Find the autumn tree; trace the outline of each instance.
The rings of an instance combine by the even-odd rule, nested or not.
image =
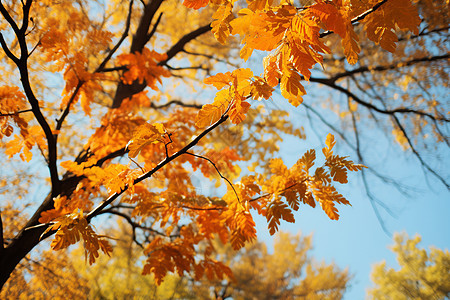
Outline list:
[[[332,220],[339,219],[337,204],[350,204],[334,187],[348,182],[347,172],[362,170],[363,166],[333,152],[336,140],[332,134],[327,135],[319,163],[314,149],[306,151],[293,166],[288,167],[278,157],[279,144],[285,137],[304,138],[304,131],[291,122],[285,109],[268,106],[280,102],[276,91],[292,105],[316,112],[312,104],[302,103],[306,90],[305,81],[322,84],[347,95],[347,109],[341,113],[343,120],[350,118],[355,133],[357,158],[362,161],[358,124],[385,116],[390,119],[394,134],[415,154],[426,169],[448,186],[443,177],[424,160],[410,138],[410,129],[421,143],[424,136],[430,136],[431,142],[448,142],[443,131],[447,122],[444,105],[428,87],[430,98],[420,102],[410,86],[416,81],[405,79],[412,69],[430,63],[444,85],[448,82],[442,65],[448,57],[424,51],[449,29],[440,27],[445,20],[436,10],[448,11],[444,1],[412,2],[408,0],[359,1],[264,1],[187,0],[181,5],[175,0],[129,1],[48,0],[0,1],[0,69],[2,81],[0,88],[0,135],[3,159],[1,173],[2,215],[25,208],[19,221],[0,222],[0,281],[3,286],[21,260],[46,238],[52,237],[51,249],[63,249],[82,240],[87,261],[92,264],[102,251],[110,256],[112,250],[108,238],[92,227],[91,222],[102,224],[106,215],[123,219],[133,227],[133,240],[145,248],[144,274],[153,273],[158,284],[168,272],[192,273],[195,280],[211,273],[219,278],[232,275],[229,268],[211,256],[213,251],[198,252],[202,248],[211,247],[214,236],[238,249],[257,237],[251,212],[266,216],[271,235],[277,231],[281,221],[294,222],[294,213],[303,205],[320,206]],[[381,94],[385,85],[377,77],[398,69],[409,92],[398,96]],[[222,188],[204,193],[193,184],[193,177],[203,176]],[[255,59],[264,52],[262,73],[239,67],[243,60]],[[392,54],[377,54],[383,51],[394,52],[398,43],[402,60]],[[432,51],[447,53],[446,45],[440,45]],[[364,96],[355,91],[358,84]]]
[[[275,240],[273,253],[269,253],[266,244],[260,241],[245,246],[241,251],[234,251],[230,245],[222,245],[219,240],[216,247],[220,260],[227,262],[234,274],[233,280],[216,281],[212,284],[205,279],[198,282],[192,282],[190,288],[199,299],[341,299],[349,284],[350,276],[347,270],[341,270],[335,265],[316,261],[309,254],[312,248],[312,236],[292,235],[288,233],[279,232]]]
[[[396,254],[398,264],[400,268],[397,270],[387,266],[385,261],[374,266],[371,276],[374,286],[368,292],[371,299],[448,299],[450,296],[450,254],[447,249],[443,250],[433,247],[428,250],[417,247],[421,241],[421,237],[417,235],[413,238],[409,238],[406,234],[397,234],[393,237],[395,243],[392,247],[392,251]]]

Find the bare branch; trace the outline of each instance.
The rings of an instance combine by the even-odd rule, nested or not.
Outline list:
[[[378,210],[378,207],[375,206],[375,202],[379,202],[372,193],[367,182],[366,176],[364,168],[362,170],[362,176],[363,182],[365,189],[373,210],[377,218],[379,223],[386,235],[390,236],[392,234],[388,230]],[[348,96],[348,106],[351,112],[352,120],[352,125],[354,133],[355,138],[356,150],[355,150],[357,154],[359,163],[364,164],[364,160],[361,152],[359,134],[356,120],[355,116],[354,111],[350,109],[350,104],[351,100]],[[387,211],[390,212],[390,210]]]
[[[152,0],[149,4],[145,6],[143,15],[141,17],[139,25],[133,38],[130,50],[130,53],[141,52],[145,45],[149,40],[147,39],[150,26],[152,22],[154,16],[158,10],[163,1],[164,0]]]
[[[5,19],[11,26],[16,36],[20,35],[20,31],[17,25],[0,0],[0,12]]]
[[[407,108],[402,108],[402,107],[394,109],[382,109],[376,106],[371,103],[364,101],[353,93],[347,89],[341,86],[335,84],[333,80],[321,78],[315,78],[311,77],[309,81],[320,83],[342,92],[343,93],[350,97],[356,102],[366,107],[375,111],[383,114],[392,115],[398,113],[411,113],[427,117],[433,120],[437,120],[441,121],[450,122],[450,119],[443,117],[436,117],[428,113],[418,110]]]
[[[383,66],[370,67],[366,66],[361,67],[334,75],[334,76],[328,79],[335,83],[340,78],[346,77],[365,72],[379,71],[383,71],[396,69],[413,65],[419,63],[423,62],[427,62],[441,60],[445,60],[450,58],[450,53],[445,54],[437,56],[430,56],[419,58],[415,58],[408,61],[402,62],[396,62],[392,64]]]
[[[448,31],[450,28],[450,26],[445,26],[447,27],[437,28],[432,30],[426,31],[425,30],[425,29],[418,34],[419,35],[414,35],[410,37],[400,37],[398,40],[398,41],[411,40],[429,35],[435,33],[439,33],[443,31]]]
[[[4,242],[3,229],[3,225],[1,213],[1,209],[0,212],[0,258],[4,249]]]
[[[201,104],[191,103],[185,103],[180,100],[173,100],[161,105],[157,105],[152,102],[150,105],[150,107],[156,109],[160,109],[165,108],[171,105],[177,105],[179,106],[192,108],[201,109],[202,107],[202,105]]]
[[[76,99],[77,95],[81,88],[84,83],[84,81],[79,81],[77,85],[64,110],[60,117],[55,121],[57,121],[56,128],[55,128],[57,131],[61,129],[64,121],[68,114],[69,114],[70,108],[75,99]],[[55,136],[59,135],[57,134],[59,133],[55,133]]]
[[[183,52],[190,55],[196,56],[200,56],[204,57],[208,59],[215,60],[215,61],[227,64],[236,68],[239,68],[240,66],[236,64],[231,63],[225,60],[217,58],[212,55],[210,55],[202,53],[198,53],[185,50],[182,50],[182,52]]]
[[[97,71],[100,73],[105,73],[117,71],[123,71],[127,70],[127,66],[118,66],[116,67],[106,68],[106,67],[99,70]]]
[[[127,17],[126,22],[125,28],[121,37],[117,43],[114,47],[108,54],[99,66],[95,72],[105,72],[105,67],[107,63],[118,49],[128,35],[129,29],[130,29],[131,19],[132,12],[133,0],[131,0],[129,5],[129,9]]]
[[[394,119],[395,123],[401,131],[406,139],[409,146],[411,150],[420,162],[423,167],[424,167],[437,178],[445,185],[448,190],[450,190],[450,186],[443,177],[442,177],[425,162],[422,157],[415,148],[408,135],[405,129],[396,115],[392,115],[393,120]]]
[[[1,32],[0,35],[0,44],[2,47],[4,51],[8,58],[9,58],[16,64],[18,64],[19,60],[10,50],[7,45]]]
[[[185,45],[199,36],[210,31],[211,29],[210,23],[206,25],[201,27],[185,35],[174,45],[166,52],[167,56],[167,59],[158,63],[161,66],[166,65],[167,62],[177,54],[184,51],[184,49]]]
[[[155,33],[160,22],[162,17],[163,13],[161,12],[158,18],[153,26],[152,30],[151,31],[147,36],[147,38],[146,36],[147,42],[152,38]]]
[[[166,64],[167,68],[174,71],[191,70],[203,70],[208,72],[210,71],[209,68],[206,68],[202,65],[198,66],[180,67],[173,67],[169,65]]]
[[[111,209],[106,209],[98,213],[97,215],[104,214],[111,214],[119,216],[125,219],[133,228],[137,228],[148,231],[155,234],[156,235],[167,237],[167,235],[156,230],[152,228],[144,226],[132,220],[131,216],[128,215],[124,213],[110,208]]]

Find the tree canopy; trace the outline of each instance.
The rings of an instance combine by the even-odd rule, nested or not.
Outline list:
[[[385,261],[374,266],[371,275],[374,286],[369,291],[369,296],[373,299],[447,299],[450,297],[450,254],[448,250],[443,250],[432,247],[428,251],[417,246],[421,242],[421,238],[418,234],[414,238],[410,238],[405,234],[396,234],[394,237],[394,244],[391,249],[397,255],[397,262],[400,268],[397,270],[387,266]]]
[[[133,241],[144,248],[143,274],[153,274],[156,282],[161,283],[168,272],[191,273],[195,280],[232,277],[231,269],[213,256],[213,240],[217,237],[237,250],[257,237],[252,212],[265,216],[271,235],[278,231],[281,221],[293,222],[302,205],[318,206],[333,220],[339,220],[338,206],[351,204],[334,186],[348,183],[348,171],[361,171],[368,190],[363,163],[370,166],[363,150],[365,128],[375,124],[416,156],[422,167],[448,188],[444,172],[423,154],[431,145],[437,154],[448,142],[445,94],[448,83],[446,36],[448,32],[448,7],[445,1],[376,0],[296,1],[247,0],[185,0],[182,5],[176,0],[129,1],[63,0],[25,1],[0,1],[0,75],[0,136],[3,162],[1,172],[0,281],[3,286],[19,263],[41,242],[51,236],[51,249],[63,249],[82,240],[87,261],[93,264],[100,254],[113,255],[109,237],[93,227],[91,221],[107,226],[108,220],[123,219],[133,227]],[[299,161],[288,167],[280,157],[280,142],[287,138],[298,140],[305,139],[305,130],[288,116],[284,103],[301,108],[309,116],[314,115],[355,151],[358,164],[335,151],[336,140],[333,134],[324,135],[320,158],[316,158],[316,149],[298,150]],[[314,93],[315,83],[341,93],[346,97],[325,99],[322,93],[312,101],[302,101]],[[213,181],[217,189],[203,192],[194,181],[198,176]],[[319,112],[316,103],[333,109],[340,122],[338,127],[331,122],[335,117]],[[391,179],[369,167],[372,173],[387,182]],[[243,61],[258,63],[259,68],[242,67]]]

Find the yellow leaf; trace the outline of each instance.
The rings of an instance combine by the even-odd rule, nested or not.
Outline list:
[[[251,92],[253,99],[258,100],[262,98],[267,99],[269,99],[272,95],[274,88],[269,85],[265,80],[261,78],[256,76],[254,81],[251,85]]]
[[[248,111],[251,105],[250,104],[250,103],[244,101],[240,103],[240,108],[238,108],[236,104],[232,106],[232,107],[230,110],[230,119],[234,124],[238,124],[244,120],[245,119],[245,115]]]
[[[225,44],[227,39],[231,32],[231,27],[230,23],[234,18],[232,11],[232,7],[231,3],[227,3],[227,5],[220,6],[218,10],[213,14],[213,19],[217,19],[211,23],[212,32],[216,38],[221,44]]]
[[[320,201],[320,204],[322,208],[330,219],[334,220],[338,220],[339,218],[339,216],[337,208],[336,208],[334,203],[330,201]]]
[[[329,151],[335,146],[336,142],[334,138],[334,134],[333,136],[330,132],[327,136],[326,141],[326,145],[329,149]]]
[[[214,123],[219,120],[221,116],[225,113],[230,103],[230,93],[229,89],[220,90],[216,95],[214,102],[211,104],[205,104],[199,112],[196,117],[196,121],[195,123],[198,128],[204,128]]]
[[[409,0],[390,0],[374,12],[369,15],[361,22],[365,24],[364,28],[369,39],[378,44],[384,49],[391,52],[395,52],[396,46],[398,39],[395,33],[396,26],[397,27],[404,31],[408,30],[413,32],[415,34],[419,34],[418,27],[421,21],[416,8],[411,3]]]
[[[231,75],[231,72],[226,72],[228,73],[217,73],[217,74],[204,79],[204,83],[207,84],[213,85],[216,89],[220,90],[221,89],[225,86],[229,85],[233,78]]]
[[[281,80],[280,86],[283,97],[287,98],[292,105],[296,107],[301,104],[303,100],[302,96],[306,94],[306,92],[304,88],[300,82],[301,76],[294,70],[290,69],[287,73],[282,75]]]
[[[129,142],[126,147],[129,151],[129,157],[134,158],[142,149],[144,147],[149,144],[156,143],[164,142],[163,137],[165,133],[165,129],[163,125],[158,123],[153,124],[145,123],[137,128],[133,135],[133,138]]]
[[[360,48],[358,42],[358,37],[354,31],[352,26],[347,27],[347,33],[342,41],[342,44],[344,48],[344,53],[347,59],[348,63],[353,65],[354,63],[355,65],[358,60],[358,53],[360,52]]]

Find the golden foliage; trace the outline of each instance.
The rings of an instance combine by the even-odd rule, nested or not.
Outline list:
[[[368,291],[369,299],[446,299],[450,294],[450,275],[449,271],[450,261],[450,254],[448,250],[443,250],[433,247],[428,250],[422,249],[418,247],[422,237],[417,235],[413,238],[409,238],[406,234],[400,234],[396,233],[394,237],[395,244],[390,248],[396,255],[400,269],[396,270],[387,266],[385,261],[374,265],[371,276],[374,286]]]

